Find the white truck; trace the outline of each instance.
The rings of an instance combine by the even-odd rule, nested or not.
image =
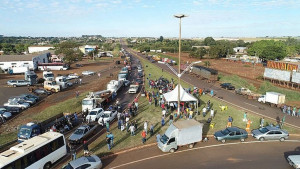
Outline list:
[[[139,85],[130,85],[128,92],[129,93],[131,94],[132,92],[133,94],[137,93],[138,89],[139,89]]]
[[[200,142],[202,139],[202,132],[203,124],[193,119],[189,119],[191,120],[184,120],[175,122],[169,126],[164,135],[162,135],[158,142],[158,147],[164,152],[170,152],[172,153],[176,151],[180,145],[181,146],[188,145],[189,148],[193,148],[193,147],[196,142]]]
[[[43,79],[45,79],[45,81],[54,81],[54,74],[50,71],[43,71]]]
[[[94,92],[90,92],[82,101],[82,112],[86,112],[87,113],[96,108],[99,106],[101,107],[101,104],[105,103],[106,101],[110,100],[110,99],[112,95],[111,91],[107,90],[102,90],[104,91]]]
[[[59,85],[61,88],[62,89],[66,89],[68,86],[68,81],[66,77],[64,76],[59,76],[55,78],[55,80],[58,86]]]
[[[45,81],[44,84],[44,89],[52,92],[56,92],[56,93],[60,91],[60,87],[61,86],[57,85],[56,81]]]
[[[92,110],[91,110],[86,117],[86,120],[90,122],[94,122],[95,121],[97,122],[99,118],[100,118],[104,111],[102,108],[96,108]]]
[[[123,86],[123,82],[121,79],[120,81],[116,80],[111,80],[107,85],[107,90],[110,90],[112,93],[115,92],[117,93],[119,89]]]
[[[107,123],[105,122],[109,122],[109,123],[114,120],[117,114],[117,111],[115,110],[111,110],[113,111],[104,111],[102,115],[101,113],[100,119],[99,117],[98,123],[103,126]]]
[[[29,71],[29,67],[27,66],[23,66],[19,67],[12,67],[8,69],[8,73],[11,74],[22,74],[28,71]]]
[[[262,103],[266,103],[271,105],[272,106],[276,105],[275,106],[279,107],[283,104],[285,103],[285,95],[280,93],[274,92],[266,92],[266,95],[262,95],[262,96],[258,98],[258,102]]]

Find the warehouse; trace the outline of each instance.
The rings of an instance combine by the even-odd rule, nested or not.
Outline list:
[[[9,71],[7,70],[16,67],[27,67],[31,70],[36,70],[38,66],[38,63],[47,63],[49,62],[49,58],[51,55],[52,54],[48,51],[46,52],[37,54],[25,55],[0,55],[0,68],[5,71]]]

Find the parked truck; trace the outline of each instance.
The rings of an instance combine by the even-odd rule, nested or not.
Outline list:
[[[272,106],[280,107],[281,105],[285,103],[285,95],[280,93],[274,92],[266,92],[266,95],[262,95],[262,96],[258,98],[258,102],[270,104]]]
[[[137,93],[138,89],[139,89],[139,85],[132,85],[134,84],[130,85],[128,92],[129,93],[135,93],[133,94]]]
[[[107,90],[109,90],[113,93],[114,92],[116,92],[116,94],[123,85],[123,81],[121,80],[117,81],[119,80],[111,80],[107,85]]]
[[[260,96],[261,98],[261,94],[255,93],[250,90],[246,88],[238,88],[240,89],[236,89],[235,92],[237,94],[242,95],[249,99],[255,99],[255,100],[259,98]]]
[[[193,148],[194,144],[202,140],[202,132],[203,124],[193,119],[188,120],[178,121],[170,125],[163,136],[159,139],[158,143],[158,147],[164,152],[171,152],[171,153],[178,149],[179,145],[180,146],[188,145],[189,148]]]
[[[60,91],[60,87],[61,86],[57,85],[56,81],[45,81],[44,84],[44,89],[52,92],[56,92],[56,93]]]
[[[22,142],[40,134],[42,134],[41,126],[37,124],[31,122],[29,123],[28,123],[20,127],[20,129],[18,133],[18,142]]]
[[[105,105],[112,99],[112,94],[110,90],[102,90],[104,91],[94,92],[90,92],[82,101],[82,112],[88,113],[89,112],[95,108],[104,106]]]
[[[29,67],[27,66],[23,66],[19,67],[12,67],[8,68],[8,73],[11,74],[23,74],[28,71],[29,71]]]
[[[192,67],[191,68],[190,72],[195,75],[199,78],[202,78],[203,80],[207,80],[207,82],[214,82],[218,80],[218,71],[214,69],[209,68],[197,65],[196,65]],[[182,69],[185,67],[187,66],[182,66],[181,65]]]
[[[65,76],[57,76],[55,79],[55,80],[57,84],[58,85],[59,85],[61,89],[66,89],[68,86],[68,82],[69,82]]]
[[[118,80],[121,81],[122,80],[123,81],[127,80],[128,76],[128,73],[124,73],[120,72],[118,75]]]
[[[45,81],[54,81],[54,74],[50,71],[43,71],[43,79],[45,79]]]
[[[72,144],[76,144],[83,143],[83,141],[93,134],[96,132],[94,132],[98,125],[96,124],[97,125],[92,124],[94,125],[83,125],[77,128],[71,135],[68,139],[71,145]]]

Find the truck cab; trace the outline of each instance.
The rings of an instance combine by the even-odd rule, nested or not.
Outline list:
[[[54,81],[54,74],[50,71],[43,71],[43,79],[45,79],[45,81]]]
[[[59,76],[55,78],[55,80],[58,86],[59,85],[61,88],[62,89],[64,89],[68,87],[68,81],[66,77],[64,76]]]
[[[129,73],[124,73],[120,72],[118,75],[118,79],[119,81],[123,81],[127,80],[128,74]]]
[[[60,91],[60,87],[61,86],[57,85],[56,81],[45,81],[44,84],[44,89],[48,90],[52,92],[59,92]]]
[[[41,134],[41,130],[40,126],[34,123],[30,122],[25,125],[21,126],[21,127],[18,133],[18,142],[22,142],[31,138],[40,134]]]

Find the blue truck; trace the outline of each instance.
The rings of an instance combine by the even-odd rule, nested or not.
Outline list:
[[[30,122],[25,125],[21,126],[21,127],[18,133],[18,142],[22,142],[40,134],[42,134],[41,127],[40,125]]]

